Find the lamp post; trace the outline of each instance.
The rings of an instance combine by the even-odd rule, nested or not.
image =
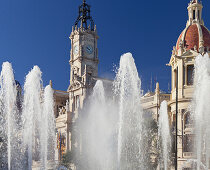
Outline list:
[[[177,146],[178,146],[177,143],[178,129],[178,67],[177,65],[176,74],[176,118],[175,122],[176,120],[176,125],[174,126],[176,126],[175,141],[175,170],[177,170],[177,163],[178,165],[177,156],[178,149]]]

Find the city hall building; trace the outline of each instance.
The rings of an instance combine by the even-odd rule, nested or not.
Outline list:
[[[167,65],[171,68],[171,93],[164,93],[160,91],[161,84],[157,83],[155,91],[146,93],[142,98],[141,103],[144,109],[152,112],[154,120],[158,120],[159,108],[162,101],[165,100],[168,102],[168,110],[169,120],[171,127],[171,131],[175,136],[176,114],[176,104],[178,101],[177,122],[177,155],[178,169],[182,167],[185,163],[185,169],[191,168],[191,164],[186,164],[187,160],[192,159],[194,155],[192,151],[193,137],[192,125],[189,119],[189,107],[193,94],[193,74],[195,57],[200,54],[204,55],[206,53],[210,54],[210,32],[205,26],[202,17],[202,12],[203,6],[201,2],[197,0],[192,0],[188,5],[188,19],[185,27],[178,38],[177,42],[173,48],[171,56]],[[70,83],[67,91],[54,90],[56,124],[58,140],[56,155],[56,160],[60,160],[66,151],[71,151],[73,147],[81,147],[78,142],[74,140],[74,136],[76,123],[79,116],[79,111],[82,109],[87,98],[90,94],[97,80],[101,80],[110,85],[113,81],[103,79],[98,77],[98,66],[99,60],[97,42],[99,38],[95,24],[90,14],[90,7],[84,0],[83,4],[79,8],[79,15],[74,25],[73,25],[70,37],[71,42],[70,61]]]

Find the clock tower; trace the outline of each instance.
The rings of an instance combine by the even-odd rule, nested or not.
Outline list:
[[[70,74],[70,85],[68,89],[70,96],[70,112],[74,112],[83,107],[84,100],[86,96],[90,91],[94,85],[94,78],[96,78],[98,74],[98,52],[97,43],[98,37],[96,27],[92,18],[90,14],[90,5],[87,4],[85,0],[83,0],[83,4],[79,6],[79,14],[75,23],[72,28],[72,32],[70,36],[71,43],[70,60],[70,65],[71,69]],[[77,118],[77,113],[76,116]]]
[[[79,6],[79,14],[72,29],[70,37],[71,42],[70,61],[70,68],[71,66],[70,75],[70,84],[68,89],[69,95],[69,115],[67,119],[67,124],[70,126],[67,129],[67,149],[70,150],[72,149],[71,146],[76,146],[80,145],[78,141],[73,141],[70,139],[74,136],[73,134],[79,132],[74,132],[76,129],[76,123],[78,120],[79,115],[79,111],[84,107],[85,100],[92,90],[95,84],[98,73],[98,62],[99,64],[98,55],[97,41],[99,37],[98,37],[97,33],[96,26],[90,14],[90,5],[87,4],[85,0],[83,0],[83,4]],[[71,123],[74,128],[70,129]]]
[[[92,18],[90,14],[90,6],[85,2],[87,1],[83,0],[83,4],[79,6],[79,15],[73,27],[72,28],[72,32],[70,36],[71,42],[71,52],[70,57],[71,55],[70,62],[71,70],[70,81],[70,85],[73,84],[74,80],[79,76],[84,84],[88,86],[88,81],[89,80],[84,77],[86,74],[92,77],[96,77],[97,76],[98,68],[98,54],[97,43],[98,37],[96,27]]]

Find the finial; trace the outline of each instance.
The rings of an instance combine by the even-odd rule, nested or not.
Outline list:
[[[51,87],[52,89],[52,80],[50,80],[49,84]]]
[[[155,89],[156,93],[158,93],[160,92],[159,86],[159,83],[157,81],[156,86],[156,91]]]
[[[66,106],[65,107],[67,112],[69,112],[69,100],[66,101]]]
[[[176,55],[177,53],[176,47],[174,46],[173,45],[172,55]]]

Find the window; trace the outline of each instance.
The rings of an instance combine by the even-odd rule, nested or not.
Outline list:
[[[176,74],[178,74],[178,70],[174,70],[174,88],[176,88],[177,84],[177,79],[178,75]],[[177,67],[177,69],[178,69],[178,68]]]
[[[59,114],[59,106],[57,105],[56,109],[55,118],[58,118]]]
[[[183,85],[185,85],[185,66],[183,64]]]
[[[87,84],[90,85],[91,83],[91,79],[92,75],[93,74],[89,73],[87,75]]]
[[[172,143],[171,152],[174,153],[176,152],[175,145],[176,147],[176,139],[175,134],[170,137],[172,137],[171,141]]]
[[[207,52],[208,52],[208,50],[205,46],[204,51]]]
[[[200,21],[200,10],[198,10],[198,18]]]
[[[74,96],[73,101],[73,103],[72,110],[75,111],[75,102],[76,98]]]
[[[193,136],[188,134],[189,135],[184,135],[184,140],[183,138],[184,142],[183,151],[186,152],[193,152]]]
[[[187,68],[187,85],[193,85],[193,77],[194,65],[188,65]]]
[[[185,113],[184,118],[184,126],[185,128],[189,127],[189,126],[191,123],[190,112],[186,112],[188,113]]]
[[[79,95],[77,95],[76,98],[75,104],[76,106],[74,107],[79,108],[80,104]]]
[[[195,10],[193,10],[193,20],[195,20]]]

